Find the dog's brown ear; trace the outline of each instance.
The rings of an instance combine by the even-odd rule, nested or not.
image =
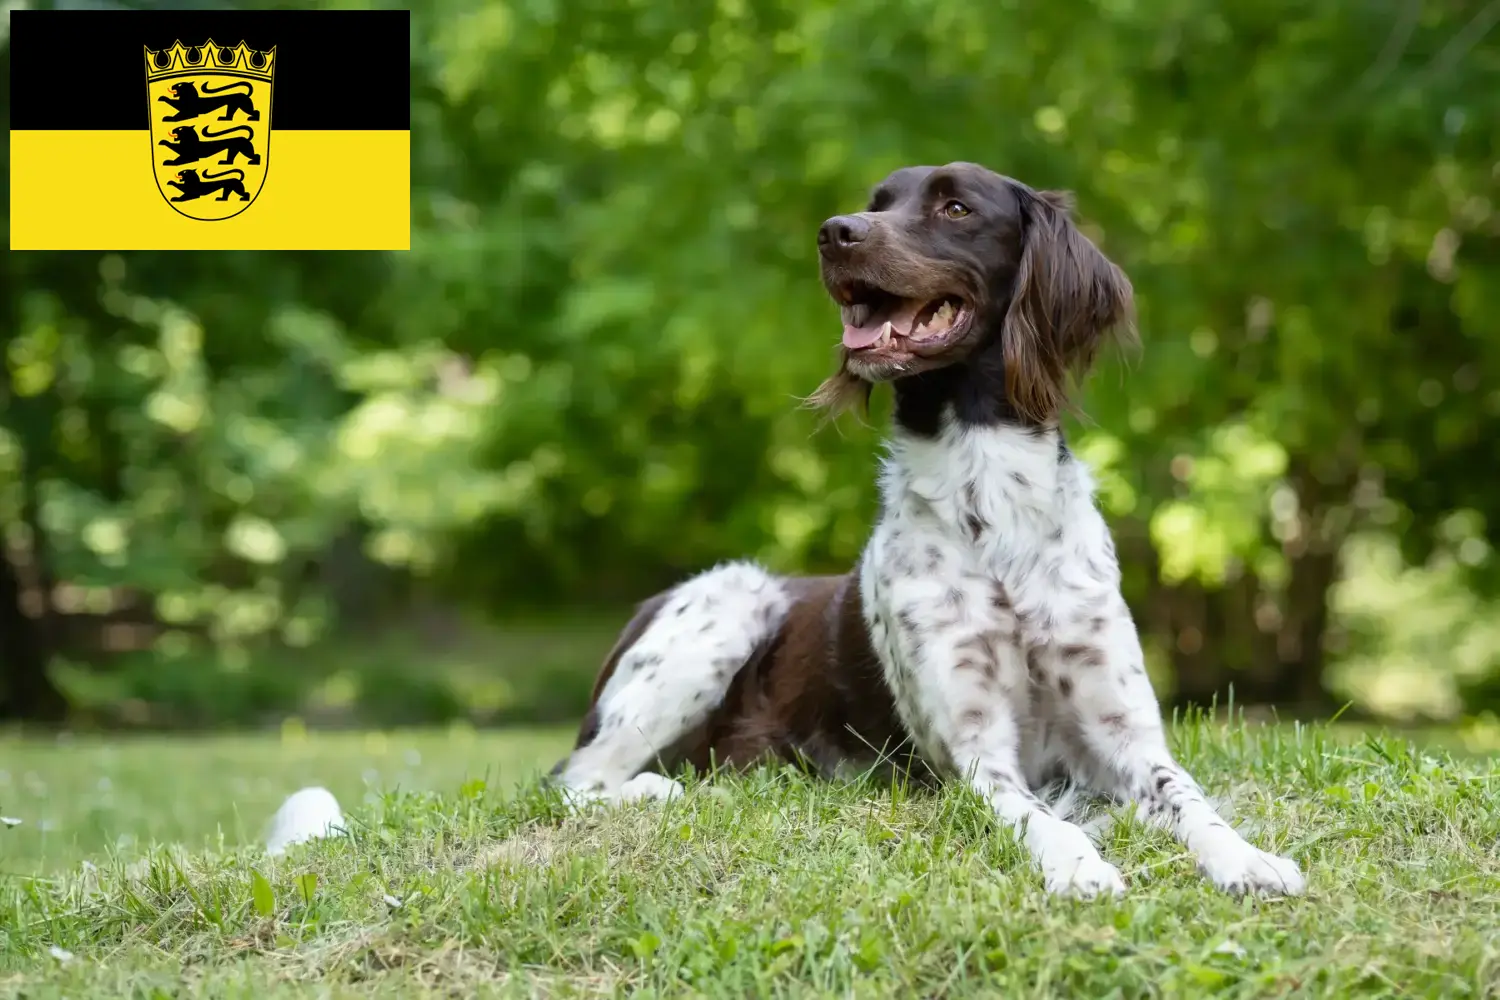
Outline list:
[[[1132,338],[1133,291],[1129,278],[1080,231],[1072,219],[1073,199],[1068,192],[1020,192],[1026,230],[1010,307],[1002,331],[1008,401],[1022,416],[1038,423],[1052,422],[1068,404],[1068,377],[1085,375],[1105,340],[1112,333],[1127,340]]]

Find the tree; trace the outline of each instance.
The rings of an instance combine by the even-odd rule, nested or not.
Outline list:
[[[1135,281],[1146,354],[1095,376],[1071,439],[1097,470],[1145,637],[1177,701],[1207,702],[1233,684],[1241,699],[1325,711],[1329,654],[1359,643],[1329,606],[1351,538],[1395,531],[1414,565],[1444,553],[1482,594],[1494,586],[1496,399],[1480,377],[1497,361],[1495,169],[1500,53],[1473,5],[1075,2],[1018,10],[946,0],[903,3],[760,0],[681,6],[441,0],[413,11],[413,250],[404,254],[10,254],[0,261],[9,386],[0,432],[14,459],[0,493],[15,582],[34,570],[92,594],[139,594],[168,647],[190,638],[219,650],[310,639],[327,624],[331,563],[392,566],[379,587],[432,589],[491,613],[565,601],[626,602],[716,559],[753,555],[784,569],[843,569],[860,548],[876,501],[870,476],[885,399],[870,423],[823,431],[797,404],[832,364],[834,312],[815,280],[815,227],[903,163],[975,159],[1041,186],[1075,189],[1087,224]],[[72,634],[63,628],[26,640],[57,653]]]

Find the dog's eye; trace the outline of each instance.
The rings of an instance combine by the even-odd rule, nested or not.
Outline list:
[[[942,212],[945,216],[951,219],[957,219],[962,218],[970,214],[970,209],[962,203],[956,200],[951,200],[943,206]]]

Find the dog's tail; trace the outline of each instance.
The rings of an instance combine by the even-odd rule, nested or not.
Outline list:
[[[344,817],[334,796],[325,788],[314,786],[300,789],[285,800],[271,821],[271,829],[267,838],[266,851],[270,856],[280,856],[290,845],[339,834],[345,832]]]

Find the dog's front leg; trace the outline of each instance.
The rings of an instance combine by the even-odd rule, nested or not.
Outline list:
[[[1021,719],[1030,699],[1027,659],[1021,647],[1015,614],[1007,601],[996,599],[996,586],[982,579],[940,572],[958,560],[936,544],[914,553],[878,543],[864,574],[863,589],[872,639],[901,716],[915,743],[930,763],[961,776],[988,801],[1000,822],[1012,830],[1040,869],[1048,892],[1085,897],[1124,892],[1118,869],[1104,860],[1083,830],[1059,817],[1029,789],[1020,761]],[[920,560],[926,560],[933,572],[923,574]]]
[[[1255,848],[1222,819],[1191,775],[1175,760],[1167,745],[1160,710],[1146,673],[1139,637],[1124,601],[1117,593],[1101,594],[1104,610],[1059,630],[1057,641],[1043,650],[1038,667],[1060,693],[1064,712],[1071,714],[1081,746],[1076,768],[1089,782],[1107,793],[1142,805],[1149,820],[1165,827],[1196,856],[1201,870],[1218,888],[1235,893],[1297,895],[1305,890],[1305,878],[1294,861]]]
[[[970,784],[986,798],[1000,821],[1015,831],[1043,874],[1045,888],[1050,892],[1087,898],[1106,893],[1118,895],[1124,892],[1124,884],[1116,867],[1103,859],[1085,832],[1078,826],[1060,818],[1028,788],[1020,769],[1016,741],[1017,726],[1004,712],[996,712],[992,718],[974,718],[972,726],[959,729],[954,764],[969,777]]]

